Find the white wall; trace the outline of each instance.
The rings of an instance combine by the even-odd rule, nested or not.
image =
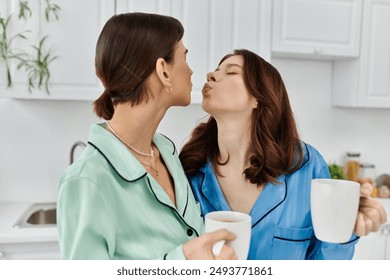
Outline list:
[[[331,106],[332,62],[322,61],[283,59],[273,59],[272,63],[280,72],[285,81],[295,115],[303,140],[315,146],[323,155],[328,162],[343,163],[346,151],[356,151],[361,153],[361,161],[376,164],[377,174],[390,173],[390,109],[371,109],[341,108]]]
[[[0,201],[56,201],[57,186],[62,172],[68,164],[71,145],[78,140],[86,141],[90,124],[99,120],[93,114],[91,102],[70,102],[0,99],[0,110],[2,117],[0,140]],[[390,172],[390,127],[388,121],[390,117],[390,109],[345,109],[331,107],[331,79],[332,63],[324,61],[274,59],[273,63],[280,71],[285,80],[303,139],[320,150],[326,160],[340,162],[346,151],[358,151],[362,153],[362,161],[368,161],[376,164],[378,173]],[[180,147],[195,125],[205,114],[199,105],[192,105],[186,108],[171,108],[158,130],[169,137]]]

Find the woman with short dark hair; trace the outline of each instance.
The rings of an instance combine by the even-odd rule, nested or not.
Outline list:
[[[90,130],[88,145],[81,156],[65,171],[61,179],[58,196],[58,230],[62,257],[69,259],[236,259],[235,251],[225,245],[219,256],[214,256],[211,251],[212,244],[220,240],[231,240],[236,237],[227,231],[222,230],[202,235],[204,227],[198,203],[194,199],[190,186],[181,166],[175,146],[167,137],[156,132],[157,127],[168,109],[172,106],[185,106],[190,103],[191,81],[192,72],[186,61],[187,50],[182,42],[183,28],[179,21],[171,17],[153,14],[135,13],[114,15],[105,25],[98,40],[96,50],[96,73],[105,88],[104,92],[94,103],[96,114],[107,121],[100,124],[93,124]]]

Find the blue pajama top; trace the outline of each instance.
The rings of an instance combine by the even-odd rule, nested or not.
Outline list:
[[[291,174],[281,176],[277,179],[281,184],[267,183],[249,214],[252,218],[252,228],[251,241],[248,259],[281,259],[285,260],[292,259],[298,260],[311,259],[352,259],[355,245],[359,238],[353,234],[350,241],[342,244],[328,243],[317,240],[314,234],[310,210],[310,192],[311,178],[329,178],[330,174],[326,163],[318,151],[310,145],[303,143],[304,160],[300,168]],[[196,199],[200,203],[203,216],[209,212],[231,210],[218,182],[212,163],[208,162],[193,176],[188,176]]]

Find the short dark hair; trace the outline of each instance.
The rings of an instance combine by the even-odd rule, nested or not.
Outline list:
[[[134,106],[148,99],[148,94],[145,89],[145,81],[151,74],[155,68],[155,64],[158,58],[163,58],[168,62],[173,61],[173,57],[175,45],[182,39],[184,32],[183,26],[178,20],[173,17],[155,14],[139,13],[127,13],[112,16],[107,22],[103,28],[97,42],[96,49],[95,63],[96,73],[103,85],[105,89],[101,96],[94,103],[94,108],[97,115],[102,118],[109,120],[112,118],[115,104],[130,102]]]

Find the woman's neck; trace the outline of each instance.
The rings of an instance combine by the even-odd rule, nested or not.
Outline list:
[[[152,139],[159,125],[167,110],[166,108],[158,108],[155,102],[149,102],[146,104],[142,104],[131,107],[131,104],[118,104],[115,108],[115,112],[112,119],[109,121],[110,125],[125,143],[144,153],[150,153],[150,149],[152,144]]]
[[[251,130],[249,121],[245,122],[241,120],[235,120],[231,119],[228,121],[223,121],[216,119],[218,128],[218,144],[220,153],[219,160],[221,162],[226,162],[229,156],[229,165],[231,165],[235,168],[245,169],[249,164],[249,159],[252,154],[251,147]]]

